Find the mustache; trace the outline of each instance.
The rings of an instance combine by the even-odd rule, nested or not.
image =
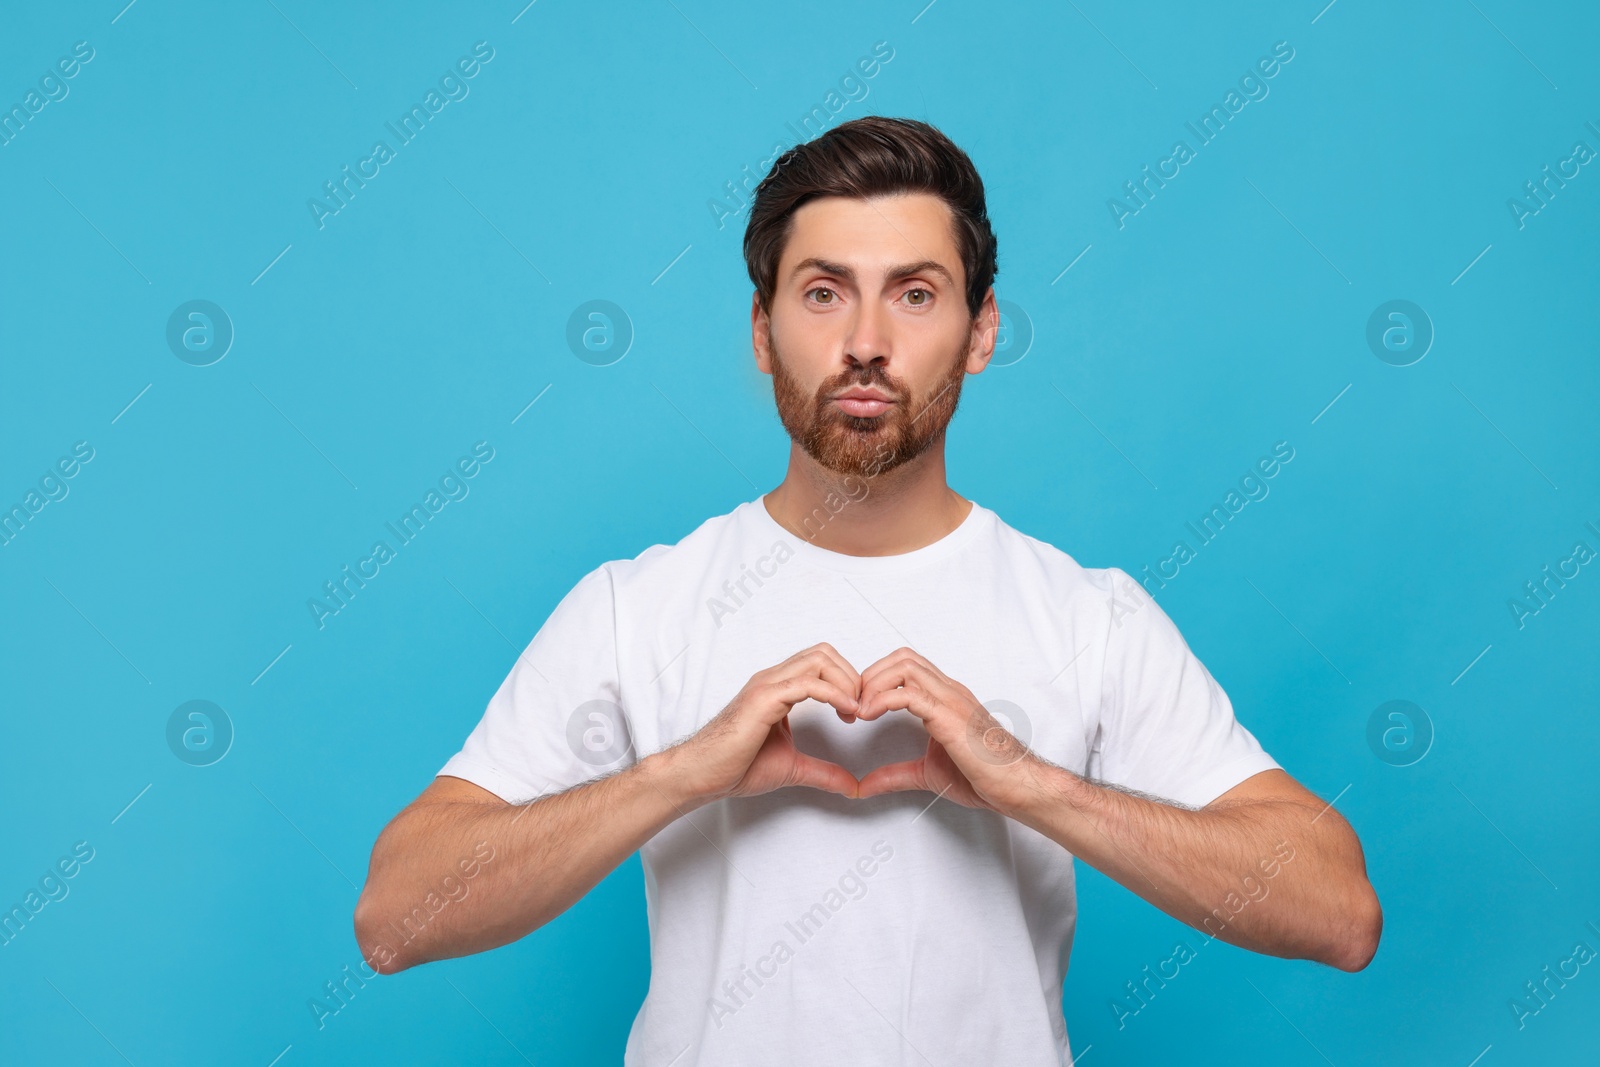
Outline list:
[[[902,400],[910,395],[903,382],[892,376],[880,366],[864,366],[850,369],[824,381],[817,391],[816,397],[818,404],[824,404],[836,393],[854,387],[877,387],[893,400]]]

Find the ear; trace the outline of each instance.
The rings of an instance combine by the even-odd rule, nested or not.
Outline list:
[[[977,315],[973,321],[966,364],[966,373],[977,374],[984,370],[990,362],[996,345],[1000,323],[1000,315],[992,285],[986,293]]]
[[[753,293],[751,310],[752,326],[752,342],[756,365],[761,373],[770,375],[772,371],[770,355],[770,316],[761,308],[759,293]]]

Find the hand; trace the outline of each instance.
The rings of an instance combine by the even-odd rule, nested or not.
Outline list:
[[[724,710],[672,751],[691,795],[704,803],[732,796],[752,796],[789,786],[807,786],[855,798],[859,782],[842,766],[800,752],[795,746],[787,716],[795,704],[807,698],[832,705],[843,720],[851,721],[856,713],[860,674],[836,651],[825,642],[804,650],[775,666],[755,673]]]
[[[871,721],[893,710],[904,709],[921,719],[929,735],[928,749],[922,758],[879,766],[862,778],[856,796],[863,798],[893,791],[926,789],[966,806],[1008,812],[1034,758],[1026,745],[1009,732],[966,687],[950,679],[922,656],[907,648],[898,649],[862,672],[858,719]]]

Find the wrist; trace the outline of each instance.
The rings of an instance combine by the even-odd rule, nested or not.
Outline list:
[[[1002,813],[1015,820],[1036,829],[1045,824],[1058,822],[1063,812],[1075,815],[1085,813],[1094,803],[1099,788],[1083,777],[1030,753],[1014,766],[1013,783],[1003,800]]]
[[[685,814],[715,799],[698,784],[690,772],[690,762],[683,751],[684,744],[680,743],[647,756],[640,760],[639,766],[641,771],[660,794],[666,798],[675,810],[676,815]]]

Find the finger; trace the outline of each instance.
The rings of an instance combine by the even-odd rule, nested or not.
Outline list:
[[[831,702],[842,721],[853,722],[859,705],[859,697],[856,683],[846,675],[830,660],[820,657],[808,661],[800,669],[799,677],[815,677],[834,687],[848,698],[846,703]]]
[[[917,717],[931,733],[934,721],[941,715],[943,705],[914,682],[908,686],[877,692],[861,703],[856,713],[859,718],[865,721],[874,721],[893,711],[905,711]]]
[[[823,642],[803,650],[786,660],[779,667],[794,667],[809,664],[819,659],[832,664],[850,681],[852,689],[859,688],[860,675],[851,664],[828,643]]]
[[[796,704],[808,698],[855,714],[858,705],[853,694],[818,676],[800,674],[779,682],[772,683],[762,688],[763,699],[759,702],[761,721],[769,726],[785,718]]]
[[[926,783],[926,765],[925,758],[881,765],[869,772],[859,783],[857,797],[862,798],[898,791],[927,790],[931,791]]]
[[[852,672],[848,673],[831,660],[824,657],[809,661],[807,667],[801,668],[808,674],[814,672],[816,677],[832,685],[849,697],[849,706],[835,705],[849,721],[853,720],[856,707],[859,702],[859,683]]]
[[[794,668],[808,672],[814,671],[821,677],[831,682],[858,699],[860,690],[860,677],[853,667],[829,645],[822,643],[794,657]],[[848,723],[855,721],[854,707],[836,707],[836,712],[841,721]]]
[[[887,654],[873,666],[886,666],[895,662],[910,662],[919,664],[939,674],[938,668],[925,656],[916,650],[908,646],[903,646]],[[863,676],[873,668],[869,668],[863,671]]]
[[[903,684],[910,666],[909,661],[899,658],[894,653],[895,658],[887,657],[863,671],[860,694],[864,702],[874,694],[886,690],[891,690]]]
[[[861,676],[851,663],[827,642],[823,642],[813,646],[813,650],[826,656],[836,664],[858,690]]]
[[[888,710],[904,709],[911,711],[926,720],[927,716],[940,701],[939,696],[948,694],[946,687],[919,665],[906,664],[880,674],[873,682],[864,685],[857,715],[864,719],[875,719]],[[911,703],[913,690],[924,698],[915,706]]]
[[[945,702],[955,705],[962,703],[963,698],[970,695],[967,690],[924,661],[919,658],[907,658],[883,669],[871,679],[863,683],[861,694],[863,702],[876,692],[902,686],[917,685]]]
[[[794,655],[781,666],[789,668],[779,674],[780,678],[796,672],[816,673],[854,696],[858,696],[860,691],[860,676],[847,661],[828,645],[824,643]]]
[[[864,688],[876,675],[910,660],[917,655],[911,648],[902,646],[888,653],[860,672]]]
[[[858,795],[859,782],[854,775],[840,765],[797,751],[790,784],[818,789],[854,798]]]
[[[917,681],[930,691],[939,692],[953,687],[954,683],[920,656],[908,649],[902,650],[864,672],[861,690],[864,699],[871,692],[881,689],[891,689],[908,683],[908,679]]]

